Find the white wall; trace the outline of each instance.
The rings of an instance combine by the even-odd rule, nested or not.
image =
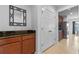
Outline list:
[[[37,9],[36,5],[32,5],[31,8],[31,15],[32,13],[31,18],[32,16],[31,21],[31,25],[33,30],[36,30],[37,26]]]
[[[39,24],[38,26],[39,22],[40,18],[41,20],[40,16],[41,12],[40,10],[40,6],[36,5],[32,5],[34,6],[31,6],[31,17],[32,17],[31,21],[31,25],[33,30],[36,30],[36,53],[40,53],[41,52],[40,49],[41,51],[40,47],[41,48],[40,44],[41,40],[40,42],[40,36],[39,35],[40,33],[38,29],[39,29]]]
[[[41,7],[45,10],[41,12],[43,13],[40,15],[42,15],[40,21],[40,31],[41,43],[41,47],[42,51],[46,50],[48,48],[53,45],[57,42],[57,39],[58,35],[57,37],[58,33],[57,31],[58,29],[57,25],[58,27],[58,21],[57,17],[56,13],[57,15],[55,8],[52,6],[53,7],[49,6],[43,6]],[[51,32],[50,33],[50,31],[51,31]]]
[[[36,53],[42,53],[42,45],[41,45],[41,42],[44,41],[41,38],[45,38],[45,37],[41,37],[41,35],[46,33],[41,33],[41,25],[46,24],[46,23],[43,23],[43,24],[41,23],[41,20],[45,20],[45,19],[42,19],[42,9],[43,7],[47,7],[47,8],[50,7],[49,9],[52,11],[53,11],[54,9],[53,7],[49,6],[46,5],[46,6],[42,6],[42,5],[40,6],[40,5],[37,5],[37,6],[32,6],[32,23],[33,25],[32,25],[32,28],[36,30]],[[58,17],[57,16],[58,15],[57,12],[55,12],[56,13],[56,18],[55,21],[52,21],[52,24],[51,25],[55,25],[55,28],[53,33],[54,35],[52,35],[52,37],[50,37],[51,38],[51,40],[48,39],[50,42],[51,40],[57,40],[58,39]],[[51,42],[52,44],[49,44],[52,45],[53,44],[53,42]],[[51,20],[49,20],[51,22]],[[52,17],[54,17],[52,16]],[[54,24],[54,23],[56,23]],[[53,19],[53,18],[52,18]]]
[[[79,13],[78,15],[78,9],[77,11],[73,11],[73,12],[72,16],[70,13],[65,19],[65,22],[66,20],[69,24],[68,30],[69,32],[69,38],[71,38],[73,31],[73,21],[79,21],[79,15],[78,17]]]
[[[15,30],[13,31],[18,30],[27,30],[32,29],[31,26],[31,7],[27,5],[18,5],[16,6],[24,9],[27,11],[27,17],[26,15],[27,19],[27,26],[9,26],[9,5],[0,5],[0,31],[10,31]]]

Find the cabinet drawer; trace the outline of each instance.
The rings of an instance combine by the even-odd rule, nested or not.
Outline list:
[[[31,35],[24,35],[22,40],[30,39],[34,39],[35,37],[35,35],[33,34],[29,34]]]
[[[17,36],[19,37],[14,37],[4,38],[0,39],[0,45],[2,45],[15,42],[21,41],[21,37]]]

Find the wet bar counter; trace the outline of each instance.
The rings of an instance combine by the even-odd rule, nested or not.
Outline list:
[[[1,30],[0,35],[0,54],[31,54],[35,53],[35,31],[29,30],[27,31],[8,31],[2,32]]]

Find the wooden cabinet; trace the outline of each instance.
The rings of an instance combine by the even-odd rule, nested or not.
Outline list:
[[[63,36],[63,32],[61,31],[59,31],[59,41],[62,40]]]
[[[2,46],[0,46],[0,53],[5,54],[20,54],[21,52],[21,46],[20,42],[16,42],[16,43],[7,44]]]
[[[20,40],[21,42],[21,37],[8,37],[10,38],[6,38],[0,39],[0,53],[5,54],[16,54],[21,53],[21,44]]]
[[[35,52],[35,37],[33,33],[32,35],[24,36],[23,37],[23,50],[22,50],[24,54],[31,54]]]
[[[11,37],[0,38],[0,54],[31,54],[35,52],[35,34],[30,34],[26,35],[22,35]]]
[[[63,18],[64,20],[63,16],[59,16],[59,23],[63,22]]]
[[[63,39],[63,18],[64,20],[63,16],[59,16],[59,41]]]
[[[10,37],[0,38],[0,45],[10,44],[11,43],[20,42],[21,41],[21,37],[19,36],[13,36],[15,37]]]

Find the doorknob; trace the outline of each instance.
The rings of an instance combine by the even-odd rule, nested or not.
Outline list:
[[[50,29],[48,32],[52,32]]]

